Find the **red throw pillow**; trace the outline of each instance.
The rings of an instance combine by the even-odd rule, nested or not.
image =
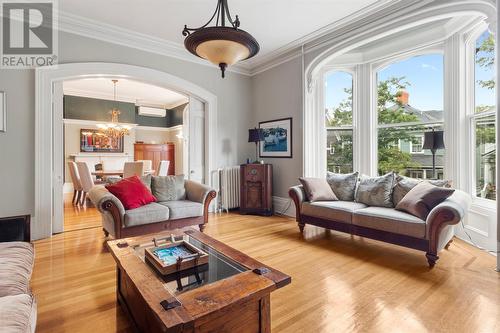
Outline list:
[[[156,202],[156,198],[152,194],[148,188],[143,184],[139,177],[135,176],[131,176],[133,177],[126,178],[114,184],[108,185],[107,184],[106,189],[114,195],[121,201],[123,205],[126,210],[138,208],[142,206],[146,205],[152,202]]]

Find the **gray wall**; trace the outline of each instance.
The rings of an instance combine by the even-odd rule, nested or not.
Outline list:
[[[172,109],[167,111],[167,122],[170,128],[171,127],[181,125],[183,124],[183,112],[188,103],[187,103],[180,105]]]
[[[115,107],[120,110],[119,121],[123,123],[134,123],[140,126],[161,127],[166,128],[183,124],[183,111],[187,103],[170,110],[166,109],[166,117],[155,117],[139,115],[139,108],[134,103],[122,102],[117,102],[110,100],[82,97],[78,96],[64,95],[64,119],[73,119],[97,121],[110,122],[110,110]]]
[[[266,163],[271,163],[273,166],[273,174],[274,182],[273,195],[285,198],[288,198],[288,187],[298,184],[298,177],[302,176],[303,170],[303,147],[302,149],[303,135],[302,109],[301,60],[299,57],[253,77],[253,122],[249,127],[257,126],[260,121],[264,121],[288,117],[292,117],[292,129],[293,135],[292,148],[293,158],[265,158]]]
[[[88,62],[114,62],[149,67],[175,75],[201,86],[218,96],[218,139],[217,148],[219,166],[234,165],[243,162],[252,153],[252,148],[241,134],[246,132],[251,119],[251,78],[229,72],[224,80],[220,78],[220,71],[216,68],[197,64],[91,39],[62,32],[59,35],[59,63]],[[34,70],[10,70],[0,70],[0,91],[6,91],[8,119],[6,133],[0,133],[0,216],[9,216],[19,214],[34,214],[34,166],[35,162],[34,139],[35,101],[34,95],[35,83]]]

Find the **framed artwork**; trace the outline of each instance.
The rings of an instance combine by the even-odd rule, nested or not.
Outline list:
[[[101,152],[120,153],[124,152],[124,137],[111,137],[101,132],[97,129],[80,129],[80,152]]]
[[[259,122],[259,128],[262,129],[264,138],[260,143],[260,152],[259,156],[262,158],[268,157],[277,158],[292,158],[292,117],[268,121]]]
[[[7,116],[6,115],[7,112],[6,107],[6,98],[5,93],[4,91],[0,91],[0,132],[6,132],[6,120]]]

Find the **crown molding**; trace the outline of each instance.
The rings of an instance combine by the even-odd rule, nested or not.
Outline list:
[[[163,108],[169,110],[173,109],[178,106],[182,105],[188,102],[187,98],[183,100],[177,100],[173,102],[169,103],[162,104],[156,103],[152,103],[145,100],[139,100],[131,96],[117,95],[116,97],[116,101],[128,103],[131,103],[137,106],[145,106],[150,107]],[[113,93],[100,92],[80,89],[64,88],[64,95],[75,96],[89,98],[100,99],[112,101],[115,99]]]
[[[244,61],[229,68],[228,71],[248,76],[253,76],[301,56],[302,52],[307,53],[332,42],[331,34],[340,35],[353,29],[351,24],[361,25],[374,22],[380,18],[404,10],[410,10],[414,7],[421,7],[435,0],[380,0],[305,36],[295,40],[280,48],[265,55]],[[61,11],[59,18],[59,29],[66,32],[129,47],[186,61],[214,68],[217,68],[208,62],[191,54],[180,44],[98,21]]]
[[[166,56],[218,69],[219,68],[202,59],[191,54],[180,44],[156,37],[144,34],[99,21],[83,17],[63,11],[59,11],[59,30],[70,33],[115,44],[129,47],[152,53]],[[229,67],[227,71],[249,76],[250,72],[248,66],[244,64],[240,64]]]
[[[308,53],[322,46],[331,39],[328,36],[337,31],[350,30],[350,25],[354,23],[361,25],[378,18],[378,17],[387,15],[389,7],[393,11],[412,6],[416,4],[420,6],[434,0],[421,1],[417,0],[406,1],[400,0],[381,0],[367,6],[360,10],[330,24],[292,42],[266,55],[256,59],[252,59],[247,62],[250,67],[252,76],[261,73],[298,57],[302,56],[302,52]]]

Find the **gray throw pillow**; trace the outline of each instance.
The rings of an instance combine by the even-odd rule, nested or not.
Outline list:
[[[394,207],[392,200],[392,191],[395,178],[394,173],[391,172],[383,176],[375,177],[362,176],[358,184],[355,195],[355,201],[361,203],[371,206],[386,207],[390,208]]]
[[[180,200],[185,200],[186,194],[184,184],[184,175],[178,175],[176,176],[153,176],[151,184],[152,194],[156,197],[158,202]]]
[[[336,196],[339,200],[346,201],[354,201],[356,187],[359,173],[357,172],[346,174],[340,174],[329,172],[327,172],[326,179]]]
[[[433,208],[453,194],[455,190],[453,189],[438,187],[426,181],[422,181],[410,190],[404,198],[400,201],[396,207],[396,210],[403,211],[425,220],[430,212]]]
[[[322,178],[305,178],[301,177],[299,180],[303,186],[306,194],[309,201],[313,202],[318,201],[337,201],[338,199],[332,190],[332,189],[326,180]]]
[[[403,176],[398,175],[396,178],[396,183],[393,190],[393,203],[395,207],[410,190],[418,184],[424,180],[411,178]],[[439,180],[427,180],[431,184],[440,187],[451,188],[451,182],[447,180],[443,180],[437,179]]]
[[[138,178],[140,178],[142,183],[151,191],[152,176],[151,174],[147,174],[149,175],[145,175]]]

